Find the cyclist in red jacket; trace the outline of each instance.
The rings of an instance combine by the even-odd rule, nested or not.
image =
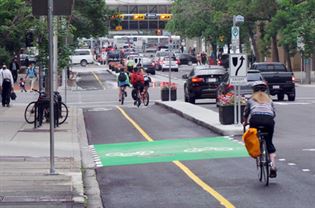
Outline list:
[[[136,105],[138,98],[138,93],[142,94],[144,87],[144,76],[142,72],[137,67],[133,69],[133,73],[131,73],[131,84],[132,84],[134,89],[132,91],[132,96],[135,102],[133,103]]]

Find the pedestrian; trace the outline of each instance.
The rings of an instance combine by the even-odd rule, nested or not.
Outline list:
[[[21,92],[27,92],[26,88],[25,87],[25,82],[23,78],[21,76],[19,83],[19,85]]]
[[[20,67],[17,61],[16,57],[15,56],[12,60],[12,61],[9,66],[9,68],[12,74],[14,82],[15,83],[17,82],[18,74]]]
[[[27,66],[28,67],[30,63],[28,57],[29,56],[26,56],[24,62],[24,66]]]
[[[25,80],[29,80],[31,86],[31,90],[34,89],[34,85],[37,79],[37,75],[35,65],[34,63],[31,63],[27,69],[26,73]]]
[[[12,74],[10,70],[8,69],[7,69],[6,65],[3,65],[0,77],[1,88],[2,94],[2,105],[4,108],[6,104],[8,108],[10,104],[10,99],[11,91],[14,91],[13,86],[14,83]]]
[[[195,56],[196,54],[196,50],[195,46],[192,50],[192,55]]]
[[[207,62],[207,54],[204,52],[202,52],[201,55],[201,61],[204,66]]]
[[[197,53],[196,57],[197,61],[197,65],[201,65],[201,54],[199,53]]]

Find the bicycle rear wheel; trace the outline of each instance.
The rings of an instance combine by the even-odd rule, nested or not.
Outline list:
[[[262,140],[260,144],[261,146],[261,154],[259,158],[259,164],[258,173],[259,181],[264,182],[267,187],[269,184],[269,177],[270,173],[269,164],[269,157],[267,149],[265,140]]]
[[[121,92],[121,105],[123,105],[124,104],[125,92],[123,89]]]
[[[149,102],[149,94],[147,91],[143,96],[143,102],[144,106],[148,106]]]
[[[24,115],[25,121],[30,124],[33,124],[35,121],[35,113],[36,107],[35,109],[36,101],[32,101],[34,102],[29,103],[25,110]]]
[[[66,120],[68,116],[68,109],[66,105],[66,103],[65,105],[62,101],[61,103],[61,109],[59,109],[60,112],[59,113],[58,124],[63,124]]]

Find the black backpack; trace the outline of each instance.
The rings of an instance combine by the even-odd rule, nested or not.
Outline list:
[[[123,82],[127,80],[127,77],[125,73],[124,72],[120,72],[119,77],[118,75],[118,80],[121,82]]]

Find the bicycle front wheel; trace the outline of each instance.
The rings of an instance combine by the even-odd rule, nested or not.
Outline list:
[[[25,121],[30,124],[33,124],[35,121],[35,113],[36,107],[35,109],[36,101],[32,101],[34,102],[29,103],[25,110],[24,115]]]
[[[61,106],[59,110],[60,111],[59,113],[58,120],[58,124],[63,124],[66,120],[68,116],[68,107],[62,102],[61,101]]]
[[[147,92],[143,95],[144,97],[143,98],[143,102],[144,106],[148,106],[149,104],[149,93]]]

